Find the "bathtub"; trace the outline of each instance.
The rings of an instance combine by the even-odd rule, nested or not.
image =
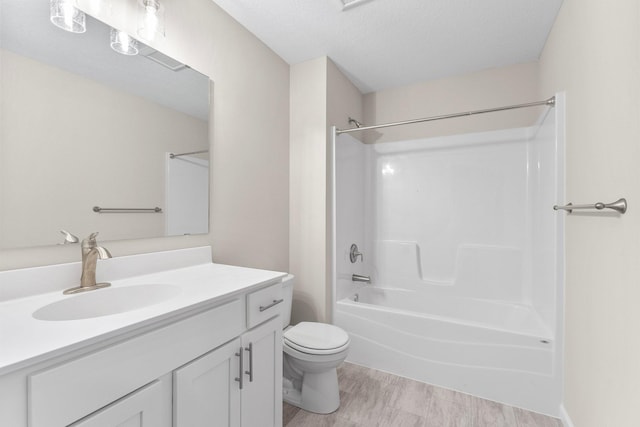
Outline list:
[[[412,290],[364,286],[348,297],[337,301],[333,322],[351,335],[351,346],[347,361],[519,407],[547,414],[554,413],[559,399],[555,365],[554,340],[550,331],[531,307],[499,301],[438,295]]]

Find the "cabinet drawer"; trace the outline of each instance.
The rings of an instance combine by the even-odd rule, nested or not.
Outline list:
[[[247,295],[247,327],[251,328],[281,313],[284,305],[282,283],[279,282],[275,284],[254,292]]]
[[[67,425],[99,409],[214,348],[240,335],[244,330],[244,304],[237,299],[227,303],[114,345],[41,372],[29,376],[28,385],[30,427],[43,427]]]

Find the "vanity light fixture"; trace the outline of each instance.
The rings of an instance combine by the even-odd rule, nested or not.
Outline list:
[[[159,0],[138,0],[140,12],[139,11],[138,35],[143,39],[149,41],[154,39],[157,37],[164,37],[164,6],[162,6]]]
[[[75,0],[50,0],[50,21],[55,25],[60,28],[73,33],[84,33],[86,30],[86,14],[75,7]]]
[[[110,33],[110,45],[113,50],[121,54],[133,56],[138,54],[138,41],[133,38],[129,35],[123,31],[118,30],[114,28],[111,28]]]

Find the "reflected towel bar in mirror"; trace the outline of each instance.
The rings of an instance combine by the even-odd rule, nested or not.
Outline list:
[[[162,213],[162,209],[160,207],[148,208],[102,208],[98,206],[93,206],[92,210],[97,213]]]
[[[172,159],[177,157],[193,155],[194,154],[200,154],[207,153],[210,151],[208,150],[198,150],[200,151],[196,151],[181,153],[176,154],[174,153],[169,153],[169,157]]]
[[[582,209],[594,209],[596,210],[611,209],[623,215],[627,210],[627,202],[625,198],[621,198],[616,201],[611,203],[606,204],[601,202],[598,202],[594,204],[574,205],[571,202],[564,206],[560,206],[556,205],[552,208],[555,210],[565,210],[570,214],[573,210]]]

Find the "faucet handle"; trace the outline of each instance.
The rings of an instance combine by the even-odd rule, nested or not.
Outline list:
[[[87,237],[82,240],[81,245],[84,248],[92,248],[96,246],[97,246],[96,237],[99,233],[97,232],[93,232],[95,233],[92,233]]]
[[[82,240],[83,244],[84,242],[91,243],[95,243],[96,241],[96,237],[99,233],[97,231],[94,233],[92,233],[83,239]]]
[[[79,241],[78,237],[63,229],[62,230],[61,228],[60,233],[64,235],[64,239],[63,243],[60,243],[63,245],[75,243],[78,243]]]
[[[105,248],[97,245],[96,236],[100,233],[94,232],[82,241],[82,245],[83,251],[86,251],[95,249],[97,252],[100,259],[112,258],[111,253]]]

